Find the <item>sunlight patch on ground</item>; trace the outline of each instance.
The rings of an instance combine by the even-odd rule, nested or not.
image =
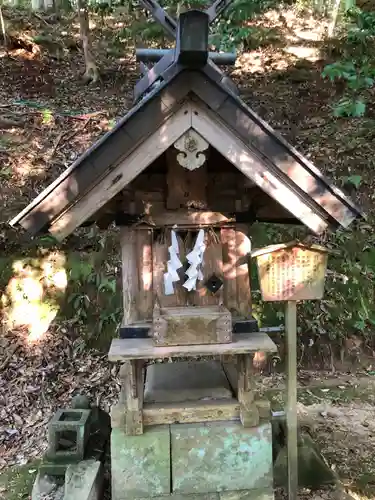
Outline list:
[[[321,59],[320,50],[316,48],[312,47],[308,47],[300,45],[296,46],[291,46],[284,49],[287,53],[299,58],[308,60],[312,62],[316,62],[316,61]]]
[[[352,489],[347,489],[346,493],[350,496],[345,497],[345,500],[350,498],[350,500],[375,500],[375,497],[371,495],[372,496],[368,496],[361,493],[361,494],[351,490]]]
[[[299,30],[297,29],[295,32],[296,37],[300,39],[300,40],[313,41],[323,41],[324,39],[324,31]]]
[[[6,319],[7,327],[12,328],[23,326],[28,329],[30,343],[41,339],[58,313],[59,308],[57,299],[65,290],[67,286],[67,274],[65,268],[66,259],[64,255],[59,252],[54,252],[40,259],[26,260],[18,260],[13,263],[13,276],[9,281],[5,293],[0,297]]]
[[[254,51],[247,53],[242,54],[239,60],[239,69],[234,71],[234,74],[247,72],[250,73],[266,73],[270,71],[285,71],[289,67],[290,63],[280,51],[280,58],[275,60],[275,57],[267,56],[264,50],[262,51]]]

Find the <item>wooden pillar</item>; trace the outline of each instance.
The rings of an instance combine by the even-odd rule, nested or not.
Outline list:
[[[137,307],[138,279],[137,263],[136,240],[136,231],[127,227],[121,227],[120,234],[120,238],[122,261],[122,275],[123,311],[123,326],[131,324],[138,319]]]
[[[136,239],[136,249],[138,261],[138,278],[139,290],[137,296],[137,311],[140,320],[151,320],[153,311],[153,267],[152,244],[152,231],[147,229],[137,230]]]
[[[121,386],[120,396],[118,404],[113,406],[111,412],[111,422],[112,428],[120,428],[124,430],[127,435],[139,435],[143,433],[143,404],[144,382],[144,361],[140,360],[127,360],[121,365],[119,374]]]
[[[236,271],[236,238],[235,229],[230,227],[221,228],[221,238],[223,257],[223,267],[224,287],[224,305],[232,312],[237,310],[237,294]]]
[[[286,406],[287,426],[287,444],[288,466],[288,500],[297,500],[298,482],[298,438],[297,415],[297,310],[295,301],[288,301],[286,305],[286,316],[285,320],[286,324],[287,356],[287,402]]]
[[[252,303],[251,296],[250,273],[251,272],[250,263],[251,241],[247,234],[247,226],[241,225],[236,225],[236,254],[237,262],[236,271],[237,293],[237,306],[239,314],[244,318],[248,319],[252,317]]]
[[[238,356],[238,400],[240,404],[240,418],[241,422],[244,427],[252,427],[259,424],[259,412],[255,403],[252,375],[253,354],[242,354]]]

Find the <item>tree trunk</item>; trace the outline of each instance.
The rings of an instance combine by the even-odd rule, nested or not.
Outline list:
[[[2,6],[0,3],[0,22],[2,35],[4,46],[5,48],[7,45],[7,36],[5,23],[2,11]]]
[[[53,10],[54,8],[54,1],[52,0],[45,0],[43,1],[44,5],[44,10],[46,11]]]
[[[78,13],[79,17],[80,31],[80,35],[83,47],[85,62],[85,72],[83,78],[87,83],[92,82],[96,82],[100,79],[100,75],[97,67],[95,61],[92,50],[92,46],[90,38],[89,19],[88,11],[87,7],[86,0],[77,0]]]
[[[43,10],[44,8],[44,1],[42,0],[32,0],[31,3],[31,7],[33,11]]]

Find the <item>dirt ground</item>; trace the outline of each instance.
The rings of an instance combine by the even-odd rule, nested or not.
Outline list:
[[[105,39],[105,29],[97,24],[95,30],[97,51],[102,77],[102,84],[84,87],[78,76],[82,69],[82,54],[73,51],[58,59],[51,57],[51,48],[44,48],[36,55],[24,48],[15,48],[7,55],[0,53],[0,113],[15,124],[0,128],[0,171],[1,191],[0,250],[9,253],[19,249],[22,241],[19,234],[9,229],[7,221],[26,205],[85,149],[131,107],[133,85],[138,77],[131,48],[124,46],[114,54],[108,44],[99,44],[96,40]],[[264,28],[271,27],[275,35],[272,41],[241,56],[233,74],[244,98],[257,112],[304,153],[330,173],[334,167],[327,159],[335,157],[334,168],[347,175],[352,169],[365,164],[373,157],[373,142],[359,138],[357,121],[343,123],[332,119],[331,100],[338,90],[322,80],[320,74],[326,59],[321,50],[324,24],[309,17],[302,19],[290,8],[281,12],[271,11],[259,21]],[[26,331],[19,329],[0,336],[0,498],[11,500],[26,498],[30,481],[23,481],[22,488],[10,497],[8,472],[25,468],[28,479],[35,471],[35,460],[41,457],[46,448],[46,425],[55,410],[69,402],[75,393],[84,393],[107,412],[117,397],[118,389],[117,368],[109,364],[102,353],[82,349],[70,334],[68,324],[54,326],[38,343],[29,344]],[[299,382],[300,419],[307,425],[331,467],[337,471],[350,498],[368,500],[375,499],[375,426],[373,416],[375,408],[374,384],[371,375],[336,374],[321,372],[301,372]],[[260,379],[259,391],[268,393],[276,409],[281,403],[279,390],[284,384],[280,374]],[[345,500],[343,491],[326,489],[316,492],[302,491],[300,500]],[[17,24],[27,36],[46,27],[38,18],[21,16],[13,22],[16,30]],[[362,192],[352,194],[367,207],[371,195]],[[76,37],[78,29],[67,22],[70,34]],[[112,30],[116,28],[115,20],[107,20]],[[285,498],[285,492],[277,491],[277,499]],[[364,136],[369,133],[363,121]],[[369,119],[373,119],[371,105]]]

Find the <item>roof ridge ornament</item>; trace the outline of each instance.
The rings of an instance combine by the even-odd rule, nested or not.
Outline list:
[[[136,101],[154,88],[156,83],[163,80],[163,73],[173,65],[177,65],[189,68],[201,68],[208,63],[224,77],[217,65],[230,65],[236,62],[236,53],[225,53],[209,52],[208,47],[209,27],[224,11],[234,0],[216,0],[209,8],[204,11],[193,9],[180,14],[177,21],[162,8],[156,0],[139,0],[141,5],[148,10],[157,22],[162,25],[166,32],[175,39],[175,47],[171,49],[136,49],[136,59],[141,63],[142,78],[135,86],[134,92]],[[154,66],[150,69],[145,63],[155,62]]]

